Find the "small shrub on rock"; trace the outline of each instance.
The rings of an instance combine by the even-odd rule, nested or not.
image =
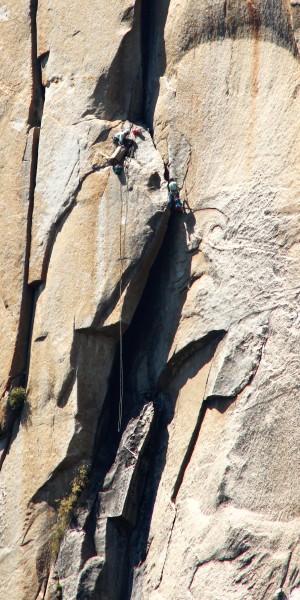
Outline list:
[[[26,399],[26,390],[22,387],[14,387],[9,393],[8,399],[8,403],[13,411],[16,412],[20,411],[22,408]]]
[[[57,520],[52,531],[52,552],[53,558],[57,556],[59,551],[60,545],[63,538],[68,527],[75,510],[76,504],[80,495],[87,483],[88,478],[86,466],[81,466],[76,477],[74,479],[71,486],[71,492],[69,495],[62,499],[59,505],[57,513]]]
[[[0,438],[5,437],[7,434],[14,421],[14,414],[8,402],[8,398],[6,397],[1,400],[0,405]]]

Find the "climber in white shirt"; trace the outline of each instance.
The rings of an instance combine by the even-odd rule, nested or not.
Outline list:
[[[129,128],[117,133],[113,136],[113,140],[116,145],[124,145],[124,141],[126,137],[130,134],[131,129]]]

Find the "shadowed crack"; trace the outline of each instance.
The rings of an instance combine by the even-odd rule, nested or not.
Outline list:
[[[207,401],[202,402],[197,421],[185,454],[179,470],[177,478],[174,485],[171,501],[175,503],[187,469],[193,454],[207,410],[214,408],[222,413],[226,411],[235,399],[236,398],[212,398]],[[223,496],[219,503],[220,504],[225,501]]]
[[[30,5],[30,17],[31,39],[31,66],[32,86],[31,99],[28,118],[28,123],[33,127],[40,126],[41,124],[43,109],[44,93],[44,89],[42,85],[41,68],[41,64],[37,56],[37,20],[38,0],[31,0]]]
[[[39,129],[41,122],[43,107],[43,88],[41,80],[41,68],[37,58],[37,16],[38,0],[31,0],[30,7],[31,55],[31,98],[28,115],[28,123],[29,127],[26,145],[22,162],[23,175],[25,182],[24,198],[27,208],[25,238],[24,264],[20,311],[14,351],[8,381],[2,394],[1,399],[13,383],[26,387],[28,374],[31,338],[35,304],[35,291],[28,286],[29,263],[31,240],[32,219],[38,159],[39,139]],[[0,471],[14,438],[19,428],[13,426],[20,421],[19,414],[12,424],[7,434],[0,462]]]
[[[173,532],[177,515],[176,508],[176,506],[173,507],[174,513],[174,517],[170,528],[168,537],[166,550],[164,559],[160,575],[159,580],[157,584],[154,589],[158,589],[159,588],[163,578],[164,571],[168,556],[168,552],[170,545]]]

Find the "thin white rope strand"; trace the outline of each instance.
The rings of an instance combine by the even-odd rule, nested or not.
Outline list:
[[[123,201],[122,186],[120,182],[121,201],[120,210],[120,220],[119,243],[120,276],[119,283],[119,300],[120,308],[119,331],[119,338],[120,354],[119,358],[120,362],[119,387],[120,391],[119,405],[118,424],[118,432],[120,432],[122,424],[123,410],[124,384],[123,348],[122,321],[121,301],[123,288],[123,257],[122,230],[123,208]],[[128,204],[128,196],[129,192],[128,185],[128,173],[130,160],[130,156],[129,158],[124,160],[124,171],[126,182],[126,186],[127,202]],[[124,238],[124,247],[126,241]],[[124,235],[126,230],[124,227]]]
[[[120,394],[119,401],[118,424],[118,432],[120,432],[122,423],[123,405],[124,377],[123,379],[123,350],[122,327],[122,312],[121,308],[122,288],[123,269],[122,258],[122,229],[123,207],[123,203],[122,186],[120,181],[120,196],[121,200],[120,205],[120,217],[119,240],[119,259],[120,263],[119,286],[119,302],[120,308],[119,331],[119,340],[120,354],[119,359],[120,363],[119,384],[119,390]]]

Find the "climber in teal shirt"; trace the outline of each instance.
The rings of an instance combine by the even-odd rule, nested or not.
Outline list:
[[[183,212],[183,206],[180,199],[178,186],[174,178],[170,178],[168,186],[169,194],[169,206],[170,210],[172,210],[176,212]]]

